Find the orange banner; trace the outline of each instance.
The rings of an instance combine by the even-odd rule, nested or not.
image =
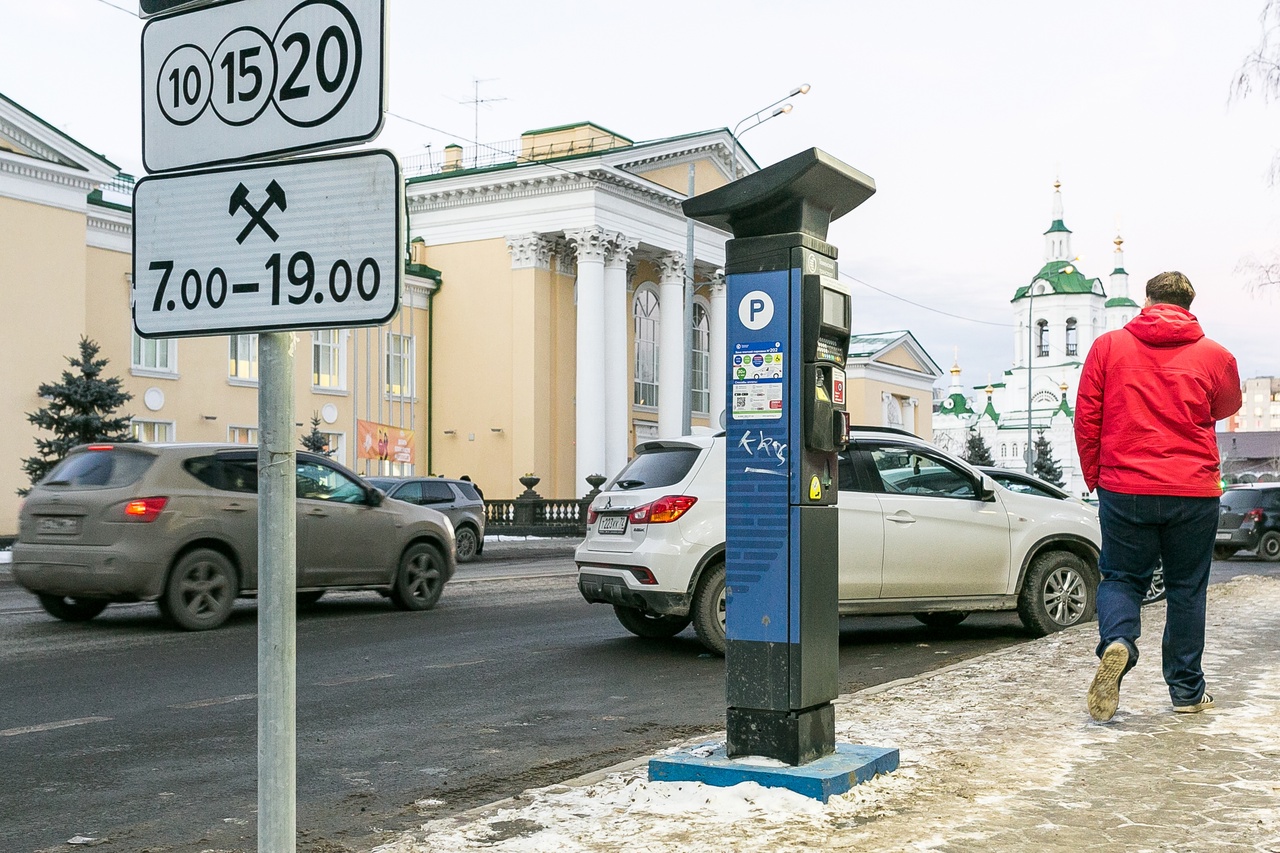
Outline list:
[[[364,420],[357,420],[357,459],[384,461],[411,464],[415,463],[414,432],[397,427]]]

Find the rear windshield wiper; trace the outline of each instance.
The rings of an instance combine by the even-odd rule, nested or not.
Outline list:
[[[630,479],[620,480],[615,484],[620,488],[626,490],[639,487],[645,485],[644,480]]]
[[[65,479],[59,479],[57,480],[50,480],[46,481],[41,485],[48,486],[55,486],[70,485],[72,481]]]

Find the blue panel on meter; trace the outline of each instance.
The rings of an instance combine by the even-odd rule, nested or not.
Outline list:
[[[781,643],[790,642],[789,569],[790,559],[788,498],[791,476],[791,452],[787,444],[792,406],[789,290],[790,270],[729,275],[728,331],[729,368],[726,450],[726,507],[727,592],[732,602],[727,611],[726,633],[729,639]]]

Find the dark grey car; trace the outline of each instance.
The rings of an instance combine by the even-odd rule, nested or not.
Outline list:
[[[162,613],[181,628],[197,631],[216,627],[226,619],[237,596],[256,596],[258,580],[257,450],[240,445],[126,443],[83,446],[74,449],[27,497],[20,512],[18,537],[12,552],[14,580],[36,595],[48,613],[68,621],[90,620],[112,602],[156,601]],[[321,455],[297,452],[296,555],[298,602],[304,605],[318,600],[328,589],[375,589],[405,611],[432,609],[455,570],[455,545],[450,521],[435,510],[389,500],[355,474]]]
[[[459,563],[470,562],[482,553],[486,518],[484,501],[472,481],[439,477],[393,477],[376,476],[366,478],[367,482],[384,491],[389,497],[442,511],[453,522],[457,546],[457,559]]]

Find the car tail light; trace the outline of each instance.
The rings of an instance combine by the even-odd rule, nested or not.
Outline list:
[[[88,445],[86,450],[93,451],[109,451],[114,449],[114,445],[104,444],[97,444],[93,445]]]
[[[154,521],[169,502],[167,497],[149,497],[129,501],[124,508],[125,519],[129,521],[148,522]]]
[[[697,497],[682,495],[668,495],[633,510],[629,516],[632,524],[658,524],[674,522],[689,510],[697,501]]]
[[[592,508],[588,508],[587,523],[589,526],[595,523],[598,517],[598,513]]]
[[[1260,508],[1255,508],[1244,514],[1243,521],[1257,524],[1262,522],[1264,517],[1264,511]]]
[[[656,585],[658,581],[650,569],[643,567],[628,567],[628,570],[631,572],[638,582],[644,585]]]

